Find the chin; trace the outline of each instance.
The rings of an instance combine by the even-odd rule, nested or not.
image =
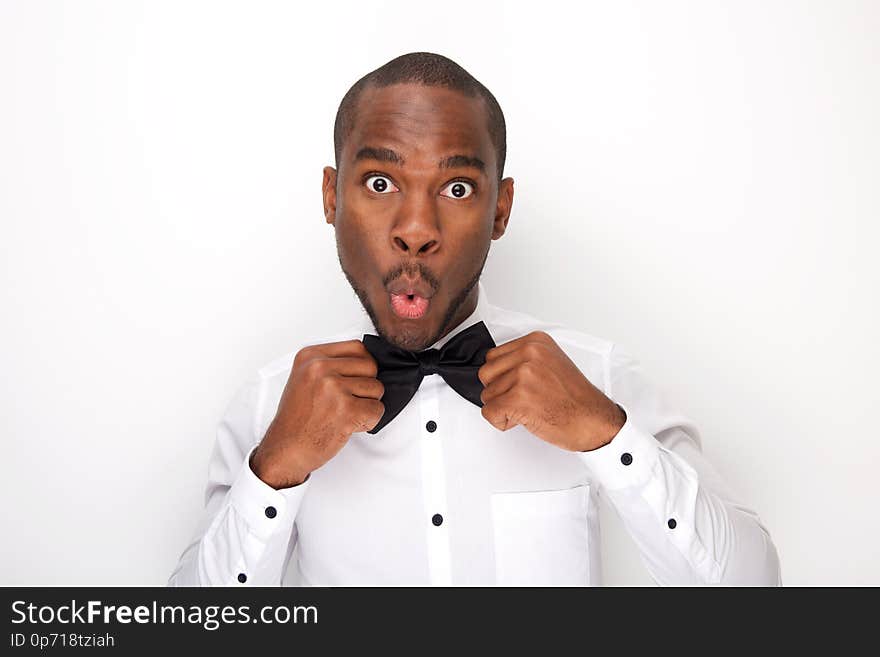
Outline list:
[[[415,322],[394,317],[391,321],[393,325],[383,327],[384,339],[395,346],[410,351],[418,351],[426,348],[433,344],[432,336],[432,332],[429,326],[414,326]]]

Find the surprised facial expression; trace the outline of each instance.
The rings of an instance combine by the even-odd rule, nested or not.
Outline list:
[[[448,89],[414,84],[398,84],[380,88],[367,87],[359,98],[355,121],[342,149],[338,172],[329,166],[324,169],[324,206],[328,223],[334,224],[340,265],[380,335],[393,344],[415,351],[428,347],[472,312],[476,302],[476,286],[492,241],[504,235],[512,203],[513,179],[498,180],[496,157],[483,100]]]

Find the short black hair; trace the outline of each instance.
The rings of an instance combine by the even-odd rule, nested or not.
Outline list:
[[[500,106],[492,93],[481,83],[456,62],[444,56],[428,52],[412,52],[395,58],[359,79],[345,94],[338,108],[334,125],[334,146],[337,169],[345,139],[349,136],[355,123],[357,103],[364,89],[369,86],[380,88],[402,83],[415,83],[431,87],[441,87],[460,92],[469,97],[481,97],[487,110],[488,128],[496,153],[498,180],[502,178],[506,154],[506,128],[504,116]]]

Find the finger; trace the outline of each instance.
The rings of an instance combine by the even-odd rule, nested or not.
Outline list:
[[[481,407],[481,413],[488,422],[497,429],[501,431],[506,431],[519,424],[518,417],[519,413],[516,411],[518,400],[515,391],[509,390]]]
[[[537,345],[550,346],[556,343],[549,334],[543,331],[535,330],[525,335],[495,347],[489,350],[486,355],[486,360],[489,361],[496,359],[513,351],[519,350],[527,345]]]
[[[485,386],[489,385],[499,376],[505,372],[515,367],[524,360],[524,355],[519,351],[513,351],[485,363],[479,368],[477,373],[480,380]]]
[[[546,345],[553,342],[552,338],[546,333],[542,331],[532,331],[532,332],[497,346],[489,350],[486,355],[486,360],[493,360],[513,351],[520,349],[528,344],[539,344]]]
[[[502,344],[488,350],[486,354],[486,361],[489,362],[518,349],[528,340],[529,336],[527,335]]]
[[[342,382],[348,392],[353,395],[360,398],[381,399],[384,393],[384,385],[377,378],[362,376],[364,377],[342,377]]]
[[[370,358],[356,357],[339,357],[325,359],[323,365],[327,367],[329,371],[347,377],[368,377],[375,378],[378,371],[377,365],[374,359]]]
[[[383,403],[379,400],[356,397],[352,397],[353,402],[351,406],[352,412],[353,431],[368,431],[375,427],[384,414],[385,408]]]
[[[514,367],[504,372],[498,376],[488,385],[484,387],[480,397],[484,404],[503,394],[512,388],[516,383],[518,379],[518,370]]]

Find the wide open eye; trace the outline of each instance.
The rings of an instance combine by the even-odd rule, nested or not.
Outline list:
[[[454,181],[447,185],[441,193],[442,195],[457,199],[462,199],[467,198],[474,193],[474,186],[469,182],[458,180],[459,181]]]
[[[370,175],[365,181],[367,188],[375,193],[384,194],[396,191],[399,191],[386,176],[378,175]]]

